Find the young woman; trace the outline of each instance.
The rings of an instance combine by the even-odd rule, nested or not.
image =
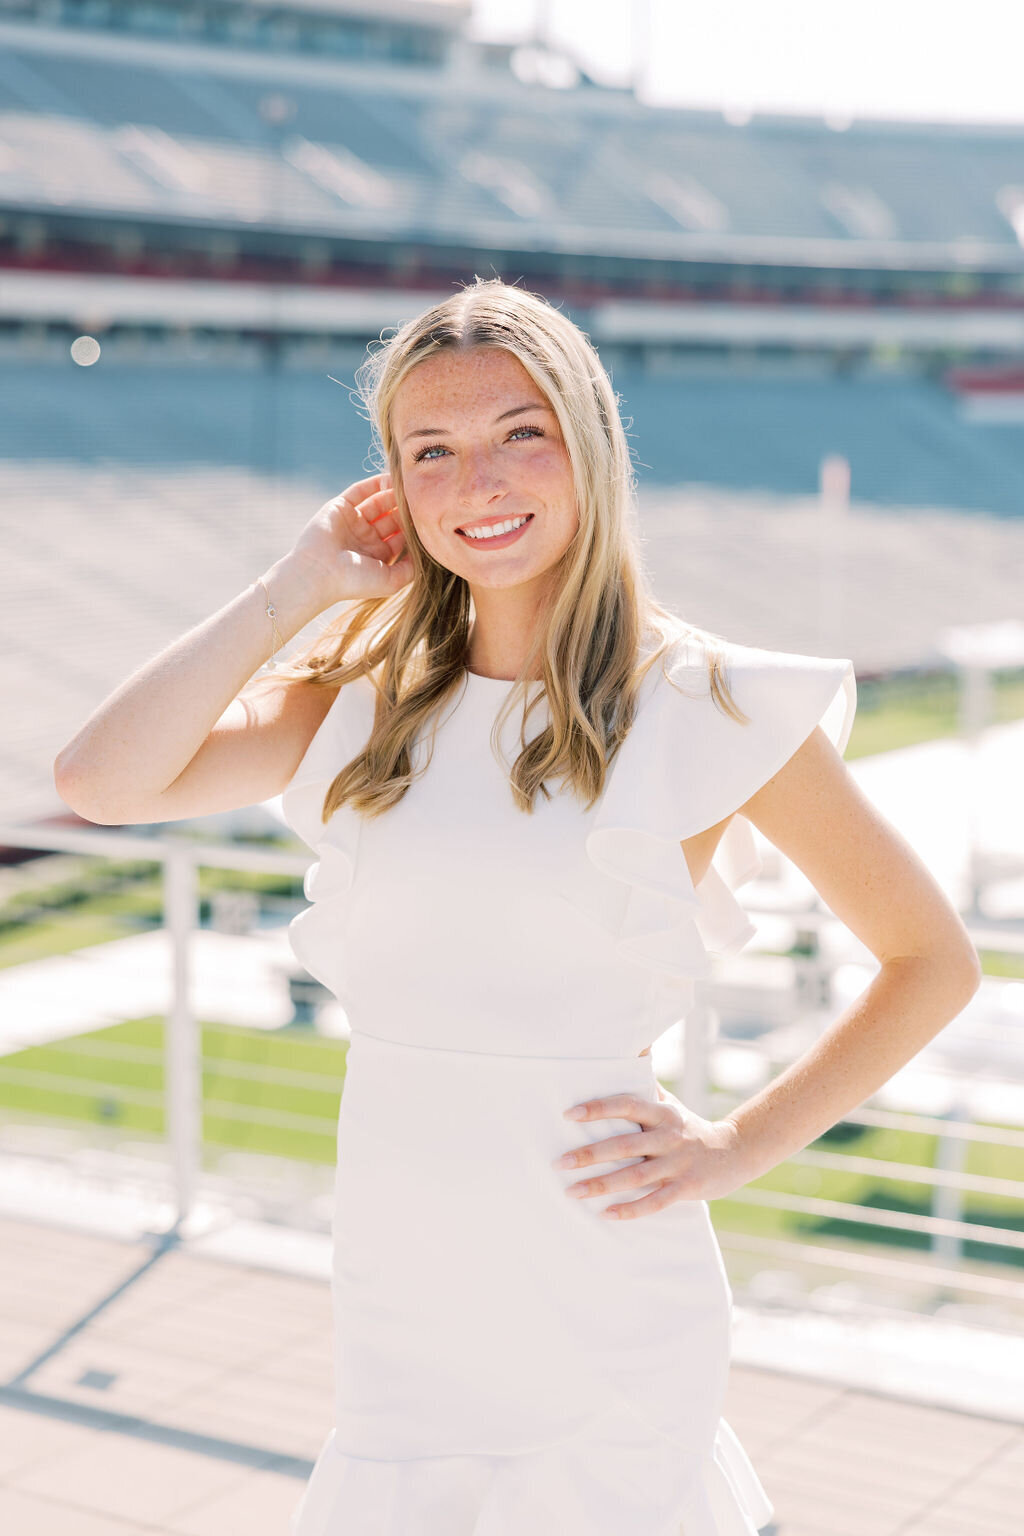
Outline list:
[[[964,1006],[979,984],[979,963],[958,915],[905,841],[861,794],[842,761],[857,699],[851,661],[758,649],[686,625],[653,599],[639,555],[629,454],[612,386],[587,337],[544,298],[498,281],[479,281],[406,323],[359,371],[386,471],[355,482],[316,512],[291,549],[238,597],[123,684],[60,755],[57,784],[70,804],[100,823],[175,819],[251,804],[281,791],[287,821],[318,855],[290,935],[298,958],[341,999],[352,1029],[340,1118],[334,1223],[335,1419],[290,1527],[302,1536],[755,1536],[773,1506],[722,1412],[729,1362],[732,1295],[707,1208],[808,1144],[881,1086]],[[649,1047],[686,1009],[714,954],[737,950],[754,932],[732,892],[758,869],[751,823],[794,860],[881,964],[875,979],[820,1040],[772,1083],[720,1120],[708,1121],[658,1085]],[[253,679],[270,652],[339,600],[351,603],[291,665]]]

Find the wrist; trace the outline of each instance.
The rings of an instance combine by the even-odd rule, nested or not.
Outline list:
[[[282,644],[286,642],[334,601],[324,590],[316,572],[306,563],[292,555],[287,555],[263,570],[253,582],[264,605],[269,600],[276,612],[276,624],[281,636]]]
[[[732,1115],[726,1115],[715,1123],[724,1134],[732,1162],[738,1171],[744,1184],[751,1182],[766,1171],[752,1154],[749,1138],[745,1136],[742,1128]]]

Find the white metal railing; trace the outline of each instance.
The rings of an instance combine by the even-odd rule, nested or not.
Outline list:
[[[162,865],[165,927],[169,935],[172,955],[170,995],[164,1039],[165,1111],[176,1207],[175,1229],[187,1220],[198,1193],[201,1135],[202,1085],[198,1027],[191,1000],[189,940],[199,926],[198,868],[211,867],[253,872],[274,872],[301,877],[311,861],[309,857],[271,849],[172,837],[145,837],[116,830],[0,826],[0,844],[154,862]]]
[[[844,1123],[934,1135],[940,1139],[935,1168],[808,1147],[786,1161],[793,1166],[858,1174],[929,1187],[933,1194],[931,1215],[885,1209],[803,1193],[747,1187],[729,1197],[739,1204],[800,1213],[928,1238],[931,1257],[907,1258],[808,1241],[732,1231],[724,1235],[723,1246],[738,1252],[806,1262],[934,1288],[946,1288],[1024,1304],[1024,1284],[1009,1274],[968,1268],[963,1245],[970,1241],[1010,1255],[1024,1252],[1024,1230],[961,1219],[962,1197],[969,1192],[1024,1203],[1024,1181],[963,1171],[964,1156],[969,1142],[1024,1151],[1024,1130],[972,1123],[961,1108],[948,1116],[896,1112],[864,1105],[843,1116]],[[173,1230],[183,1225],[195,1205],[201,1181],[202,1089],[200,1034],[191,1000],[189,939],[200,928],[198,872],[201,866],[302,877],[312,861],[308,854],[178,837],[144,836],[122,830],[30,827],[0,824],[0,845],[157,863],[163,871],[163,913],[173,956],[163,1053],[165,1091],[116,1088],[123,1100],[151,1105],[163,1101],[176,1213]],[[709,1113],[710,1057],[717,1027],[713,984],[700,990],[683,1023],[685,1046],[681,1079],[672,1085],[683,1101]],[[336,1121],[207,1098],[206,1108],[221,1118],[333,1135]],[[313,1073],[217,1060],[218,1070],[228,1077],[290,1079],[295,1086],[323,1087],[323,1078]],[[87,1039],[74,1042],[77,1055],[158,1061],[160,1050]],[[1024,952],[1024,934],[1006,925],[982,924],[971,939],[1016,952]],[[815,930],[836,920],[826,910],[759,908],[749,910],[786,918],[801,930]],[[16,1081],[54,1088],[81,1088],[81,1081],[15,1067]],[[758,1042],[729,1039],[729,1047],[758,1053]]]

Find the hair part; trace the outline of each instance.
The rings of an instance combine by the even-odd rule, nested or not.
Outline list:
[[[359,676],[369,676],[377,692],[374,723],[364,750],[336,773],[324,800],[323,821],[345,802],[367,817],[382,814],[402,798],[416,777],[411,750],[418,735],[456,691],[466,669],[471,611],[470,584],[433,559],[417,536],[405,497],[400,449],[393,432],[396,392],[415,367],[442,352],[499,347],[517,358],[555,411],[570,458],[579,522],[577,532],[551,573],[551,597],[536,627],[522,672],[495,722],[495,734],[539,674],[548,700],[550,722],[527,742],[526,721],[540,694],[524,708],[518,756],[510,769],[511,790],[518,808],[532,813],[538,791],[550,799],[546,781],[569,783],[588,810],[600,795],[615,754],[633,724],[639,687],[648,670],[681,638],[697,635],[706,645],[710,693],[729,715],[745,721],[727,686],[718,635],[689,625],[655,599],[642,558],[633,467],[615,390],[587,334],[543,296],[495,277],[476,281],[402,325],[355,372],[373,435],[372,453],[390,473],[413,579],[396,594],[357,602],[290,661],[279,664],[274,677],[342,687]]]

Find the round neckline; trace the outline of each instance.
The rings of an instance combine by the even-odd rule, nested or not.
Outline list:
[[[486,675],[476,673],[466,668],[464,671],[467,678],[478,682],[510,688],[516,684],[517,679],[507,679],[493,678]],[[530,680],[533,681],[542,681],[540,680]]]

